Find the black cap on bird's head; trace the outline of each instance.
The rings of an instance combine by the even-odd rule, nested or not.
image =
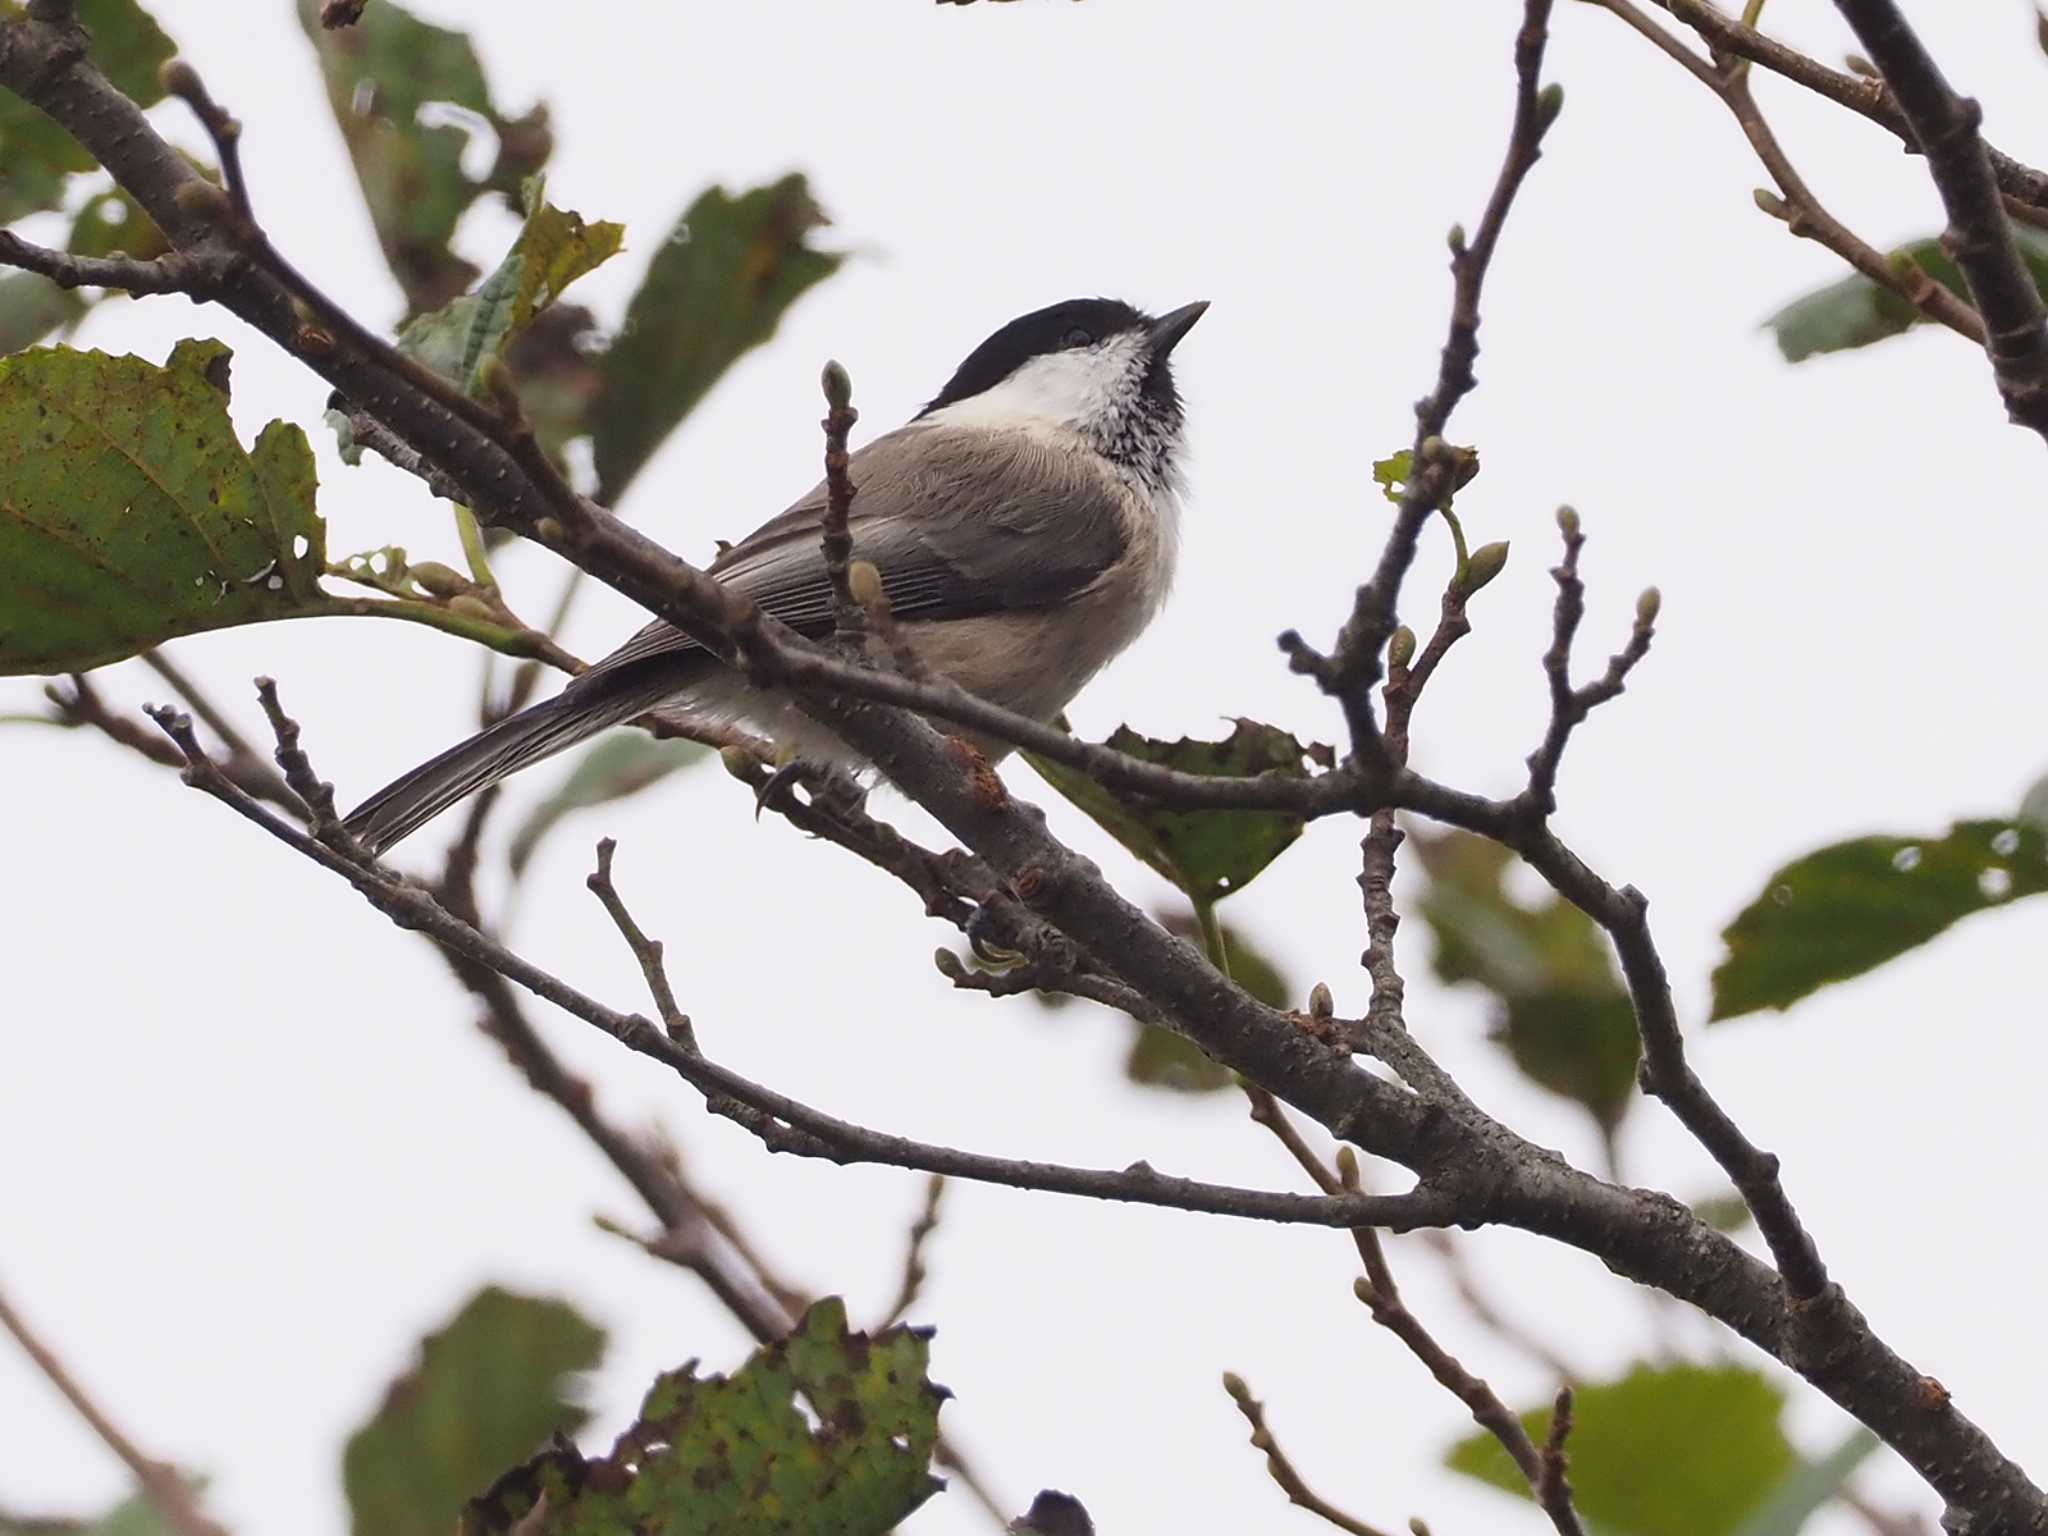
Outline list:
[[[992,425],[1028,418],[1053,419],[1087,433],[1111,457],[1154,457],[1177,446],[1182,412],[1169,361],[1173,349],[1208,308],[1203,300],[1155,318],[1118,299],[1072,299],[1023,315],[1000,328],[971,352],[920,415]]]

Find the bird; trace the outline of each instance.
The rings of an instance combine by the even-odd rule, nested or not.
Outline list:
[[[874,439],[850,456],[852,558],[874,565],[901,638],[920,666],[999,706],[1047,723],[1154,619],[1167,597],[1176,564],[1183,493],[1184,410],[1169,358],[1209,305],[1200,300],[1155,317],[1122,300],[1082,297],[1040,308],[1003,324],[969,353],[941,389],[907,424]],[[862,771],[866,764],[784,693],[756,686],[674,626],[658,619],[574,678],[555,696],[502,719],[394,780],[351,812],[343,824],[366,850],[379,856],[452,805],[517,771],[656,707],[675,706],[706,722],[751,724],[787,759]],[[832,590],[820,535],[828,494],[823,481],[783,512],[720,553],[707,572],[803,635],[822,638],[834,627]]]

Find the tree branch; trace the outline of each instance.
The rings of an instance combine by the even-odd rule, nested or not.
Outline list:
[[[1387,1536],[1384,1532],[1345,1512],[1313,1492],[1278,1445],[1265,1422],[1263,1404],[1253,1397],[1246,1383],[1234,1373],[1225,1372],[1223,1386],[1251,1428],[1250,1443],[1265,1455],[1269,1474],[1292,1503],[1352,1536]]]
[[[1893,0],[1836,0],[1836,6],[1856,33],[1909,124],[1949,218],[1941,244],[1960,269],[1985,323],[1987,353],[2010,418],[2048,439],[2048,323],[2034,279],[2022,259],[2002,202],[1997,178],[1980,134],[1981,106],[1953,90]]]
[[[67,1401],[98,1438],[132,1473],[150,1504],[178,1536],[226,1536],[225,1529],[203,1514],[191,1489],[175,1467],[148,1457],[118,1428],[64,1366],[51,1349],[38,1338],[4,1295],[0,1292],[0,1322],[42,1374]]]

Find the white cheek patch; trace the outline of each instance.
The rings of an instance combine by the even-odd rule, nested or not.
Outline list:
[[[993,426],[1040,420],[1080,430],[1122,412],[1136,393],[1141,380],[1140,337],[1121,336],[1104,345],[1033,357],[997,386],[934,412],[927,420],[955,425]]]

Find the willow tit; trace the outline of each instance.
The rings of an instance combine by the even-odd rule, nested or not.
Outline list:
[[[1208,307],[1199,301],[1155,319],[1120,301],[1096,299],[1061,302],[1010,321],[976,348],[911,423],[868,444],[851,457],[853,558],[874,564],[904,640],[925,667],[996,704],[1039,721],[1051,720],[1157,613],[1170,587],[1177,548],[1183,415],[1168,356]],[[350,814],[347,828],[372,851],[382,852],[461,799],[532,763],[656,707],[674,705],[707,720],[748,722],[803,759],[859,766],[847,747],[782,694],[757,688],[671,625],[657,620],[546,701],[496,723],[396,780]],[[819,526],[828,498],[823,484],[717,558],[708,572],[752,598],[763,611],[813,638],[830,632],[834,619]]]

